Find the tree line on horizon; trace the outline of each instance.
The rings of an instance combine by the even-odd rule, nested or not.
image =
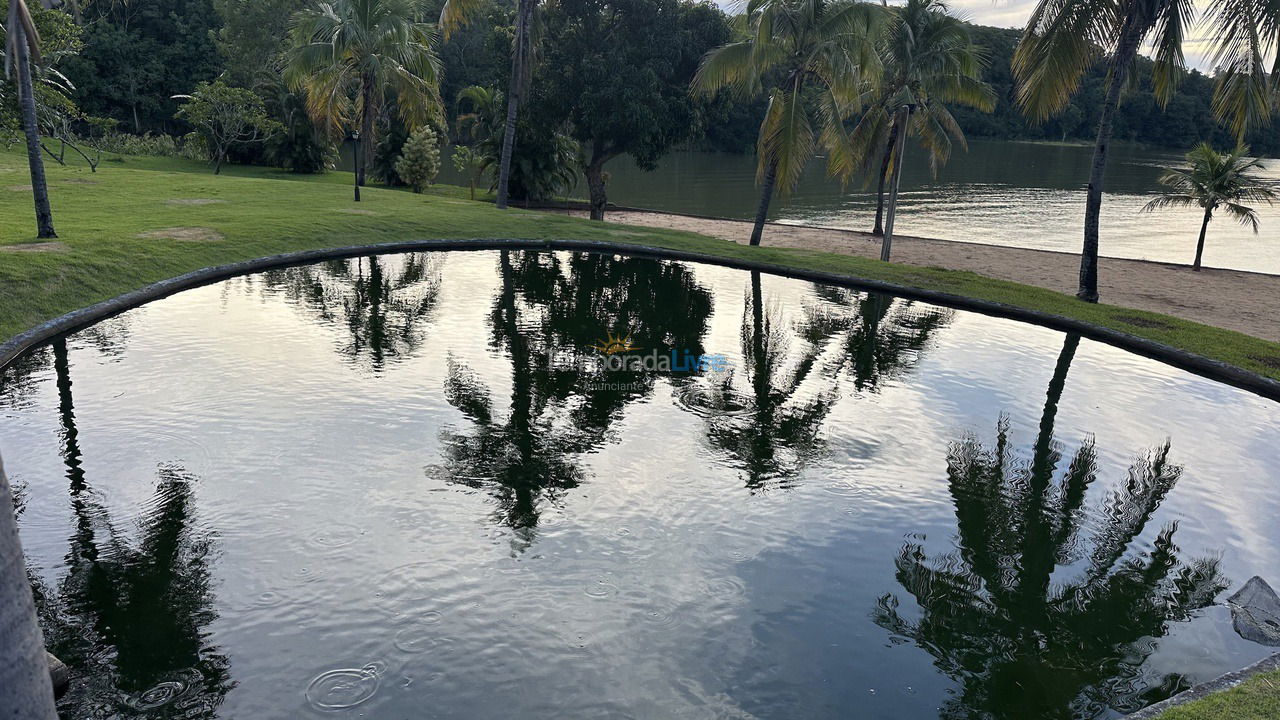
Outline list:
[[[306,173],[331,168],[338,144],[352,141],[358,190],[370,176],[422,190],[438,173],[441,149],[450,139],[460,146],[454,163],[476,182],[488,174],[499,206],[557,196],[584,174],[593,219],[602,219],[607,202],[605,163],[625,154],[646,170],[675,147],[742,147],[753,136],[761,193],[751,244],[759,245],[770,202],[792,189],[805,165],[821,150],[831,176],[877,185],[879,199],[873,232],[884,237],[881,258],[889,260],[899,172],[908,137],[924,148],[934,172],[966,144],[966,131],[985,137],[1095,138],[1095,159],[1088,186],[1079,297],[1096,302],[1098,223],[1108,147],[1112,141],[1236,143],[1258,135],[1260,153],[1278,141],[1268,126],[1278,95],[1271,63],[1279,22],[1251,0],[1219,0],[1202,17],[1188,0],[1042,0],[1021,32],[965,24],[940,0],[913,0],[892,7],[846,0],[750,0],[732,18],[708,2],[677,0],[478,0],[170,0],[141,4],[85,0],[41,0],[27,16],[23,0],[12,0],[10,26],[32,58],[31,90],[0,98],[0,131],[25,125],[41,237],[55,237],[43,186],[41,149],[61,163],[68,144],[97,167],[77,143],[105,127],[123,153],[148,144],[206,155],[217,171],[225,161],[271,164]],[[1217,29],[1216,78],[1186,71],[1182,48],[1188,27],[1201,20]],[[1202,195],[1206,226],[1218,201]],[[1149,122],[1151,112],[1169,112],[1176,122]],[[57,138],[63,149],[56,155],[39,137]]]

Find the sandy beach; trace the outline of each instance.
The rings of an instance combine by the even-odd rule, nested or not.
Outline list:
[[[1280,342],[1280,276],[1207,268],[1196,274],[1187,266],[1103,257],[1099,264],[1101,302],[1167,314]],[[1074,294],[1079,265],[1078,255],[902,236],[894,236],[894,261],[918,265],[971,271],[982,275]],[[766,229],[763,242],[767,245],[813,249],[878,259],[880,241],[868,233],[772,223]],[[608,211],[607,222],[685,230],[745,244],[752,228],[749,222],[640,211]],[[564,211],[577,216],[586,216],[586,212]]]

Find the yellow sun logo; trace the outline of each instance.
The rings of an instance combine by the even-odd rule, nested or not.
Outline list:
[[[637,346],[633,345],[630,334],[625,336],[608,333],[606,339],[599,341],[597,344],[590,346],[607,355],[629,352],[641,349]]]

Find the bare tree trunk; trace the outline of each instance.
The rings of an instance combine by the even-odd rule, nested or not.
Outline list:
[[[1087,302],[1098,302],[1098,267],[1100,214],[1107,159],[1114,128],[1114,121],[1128,73],[1138,50],[1140,35],[1132,22],[1126,22],[1121,32],[1121,38],[1111,62],[1109,83],[1102,107],[1087,193],[1084,235],[1077,297]]]
[[[896,159],[893,165],[893,169],[887,217],[881,247],[881,261],[889,262],[890,258],[897,207],[897,201],[905,152],[907,127],[912,109],[908,106],[898,111],[895,123],[898,129]]]
[[[590,219],[603,221],[607,203],[606,184],[603,171],[604,165],[616,155],[608,151],[602,141],[596,139],[592,144],[592,154],[588,163],[584,168],[584,174],[588,184],[590,204]]]
[[[593,161],[585,167],[584,174],[589,188],[590,208],[590,219],[594,220],[603,221],[607,202],[607,197],[602,165]]]
[[[18,534],[12,492],[0,459],[0,638],[4,638],[0,645],[0,717],[27,720],[57,720],[54,696],[42,634],[38,625],[31,587],[26,573],[24,557]]]
[[[896,122],[891,129],[884,153],[878,179],[876,216],[872,235],[879,236],[884,235],[883,222],[883,217],[885,202],[886,183],[894,150],[897,143],[898,127]]]
[[[527,52],[532,12],[536,0],[519,0],[513,50],[511,78],[508,96],[508,103],[500,161],[496,200],[496,206],[499,210],[508,208],[510,172],[515,139],[517,116],[526,74],[528,69],[525,65],[528,58]]]
[[[776,172],[777,166],[776,162],[771,162],[766,172],[761,188],[761,193],[750,241],[750,245],[757,246],[761,245],[762,235],[774,189],[776,181]]]
[[[1207,228],[1212,216],[1214,208],[1209,206],[1205,211],[1197,245],[1195,257],[1192,270],[1197,272],[1201,270],[1203,253],[1206,238]]]
[[[53,223],[46,179],[38,132],[32,76],[25,30],[21,22],[11,23],[9,31],[15,33],[16,65],[23,125],[26,142],[39,239],[57,238]]]

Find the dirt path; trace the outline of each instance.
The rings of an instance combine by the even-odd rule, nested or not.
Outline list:
[[[1104,258],[1100,260],[1100,295],[1106,303],[1167,314],[1280,342],[1280,276],[1229,270],[1207,269],[1195,274],[1186,266],[1134,260]],[[970,271],[987,276],[1069,293],[1075,292],[1079,263],[1078,256],[1063,253],[897,236],[894,245],[894,261],[912,264]],[[771,223],[765,230],[765,245],[812,249],[875,258],[879,258],[879,241],[868,233]],[[712,219],[652,212],[618,211],[605,215],[610,222],[685,230],[737,242],[746,242],[751,230],[750,222]]]

